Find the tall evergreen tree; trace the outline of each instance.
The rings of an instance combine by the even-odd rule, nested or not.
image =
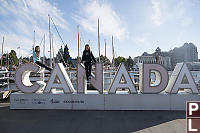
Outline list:
[[[130,69],[133,67],[134,63],[133,59],[132,59],[130,55],[129,58],[127,60],[127,68]]]
[[[63,62],[63,58],[64,52],[62,46],[61,47],[58,52],[56,56],[58,57],[56,58],[60,61],[58,62]]]
[[[64,53],[63,57],[65,61],[65,63],[70,64],[71,64],[71,57],[69,53],[69,50],[67,44],[66,44],[64,49]]]

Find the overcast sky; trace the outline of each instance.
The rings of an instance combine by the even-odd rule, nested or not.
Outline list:
[[[16,50],[19,53],[18,47],[20,46],[20,52],[22,56],[30,56],[33,43],[33,31],[36,30],[36,44],[39,45],[44,33],[46,36],[46,55],[49,56],[48,14],[51,15],[65,43],[68,44],[69,50],[72,57],[77,57],[77,24],[80,28],[81,46],[82,51],[84,48],[84,44],[90,42],[91,47],[95,56],[98,56],[97,37],[97,19],[100,18],[100,29],[101,49],[101,53],[104,54],[104,39],[107,43],[107,54],[110,59],[112,54],[111,47],[111,36],[114,35],[114,44],[117,56],[121,56],[128,57],[129,55],[133,57],[140,55],[145,51],[151,53],[159,46],[161,50],[166,51],[182,45],[186,42],[191,42],[195,44],[199,51],[200,43],[200,0],[87,0],[10,0],[0,0],[0,38],[5,37],[5,46],[4,48],[6,52],[12,49]],[[54,47],[56,51],[59,49],[62,43],[52,24],[52,30],[54,38]]]

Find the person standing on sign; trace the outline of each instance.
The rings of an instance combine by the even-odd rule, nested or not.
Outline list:
[[[34,51],[33,49],[33,62],[40,66],[41,67],[42,67],[51,72],[52,70],[53,69],[40,62],[40,48],[41,47],[37,46],[36,46]]]
[[[96,60],[94,56],[93,55],[92,50],[91,52],[90,47],[87,43],[85,46],[85,50],[83,51],[81,63],[83,63],[85,67],[87,81],[89,81],[89,80],[91,77],[91,72],[92,64],[97,62],[96,61]]]

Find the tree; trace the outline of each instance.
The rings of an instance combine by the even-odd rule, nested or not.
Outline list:
[[[133,59],[132,59],[130,55],[129,58],[127,60],[127,68],[130,69],[133,67],[134,63]]]
[[[126,66],[126,58],[121,56],[119,56],[113,60],[115,60],[115,66],[119,66],[120,63],[124,63]]]
[[[29,57],[23,57],[22,62],[23,64],[28,63],[29,63]]]
[[[57,55],[56,56],[57,62],[63,63],[63,64],[66,68],[66,65],[64,59],[64,53],[62,45],[61,46],[61,47],[58,51]]]
[[[30,56],[30,62],[33,62],[33,56]]]
[[[18,65],[18,61],[19,61],[16,55],[16,54],[15,50],[11,50],[11,52],[9,54],[10,63],[8,64],[14,65]]]
[[[63,50],[62,45],[58,52],[56,56],[59,61],[59,62],[63,62],[64,51]]]
[[[70,53],[69,55],[69,50],[67,45],[66,43],[64,50],[64,55],[63,56],[65,63],[69,64],[73,63],[71,61]]]
[[[2,59],[2,65],[5,66],[7,65],[8,57],[8,55],[7,54],[3,54]]]
[[[100,58],[101,62],[104,63],[105,66],[108,65],[112,64],[111,63],[109,59],[105,56],[101,55]],[[99,58],[99,56],[97,59],[98,62]]]

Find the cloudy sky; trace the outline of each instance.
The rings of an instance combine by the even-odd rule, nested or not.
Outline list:
[[[5,46],[4,48],[6,52],[12,49],[16,50],[19,55],[26,56],[30,56],[33,43],[34,29],[36,36],[36,44],[39,45],[45,33],[46,36],[46,55],[49,56],[48,14],[51,15],[64,41],[68,46],[72,57],[77,57],[77,25],[79,25],[81,41],[81,51],[84,47],[84,44],[90,42],[91,47],[95,56],[98,56],[97,37],[97,19],[100,18],[100,29],[101,49],[101,53],[104,54],[104,39],[107,43],[107,54],[111,59],[111,36],[114,35],[114,44],[117,56],[121,56],[128,57],[129,55],[133,57],[140,55],[145,51],[150,53],[154,51],[158,46],[165,51],[182,45],[186,42],[192,42],[197,46],[199,52],[200,42],[200,0],[122,0],[0,0],[0,38],[5,37]],[[54,39],[54,48],[56,51],[61,47],[62,43],[53,25],[51,25]],[[20,53],[18,48],[20,45]]]

